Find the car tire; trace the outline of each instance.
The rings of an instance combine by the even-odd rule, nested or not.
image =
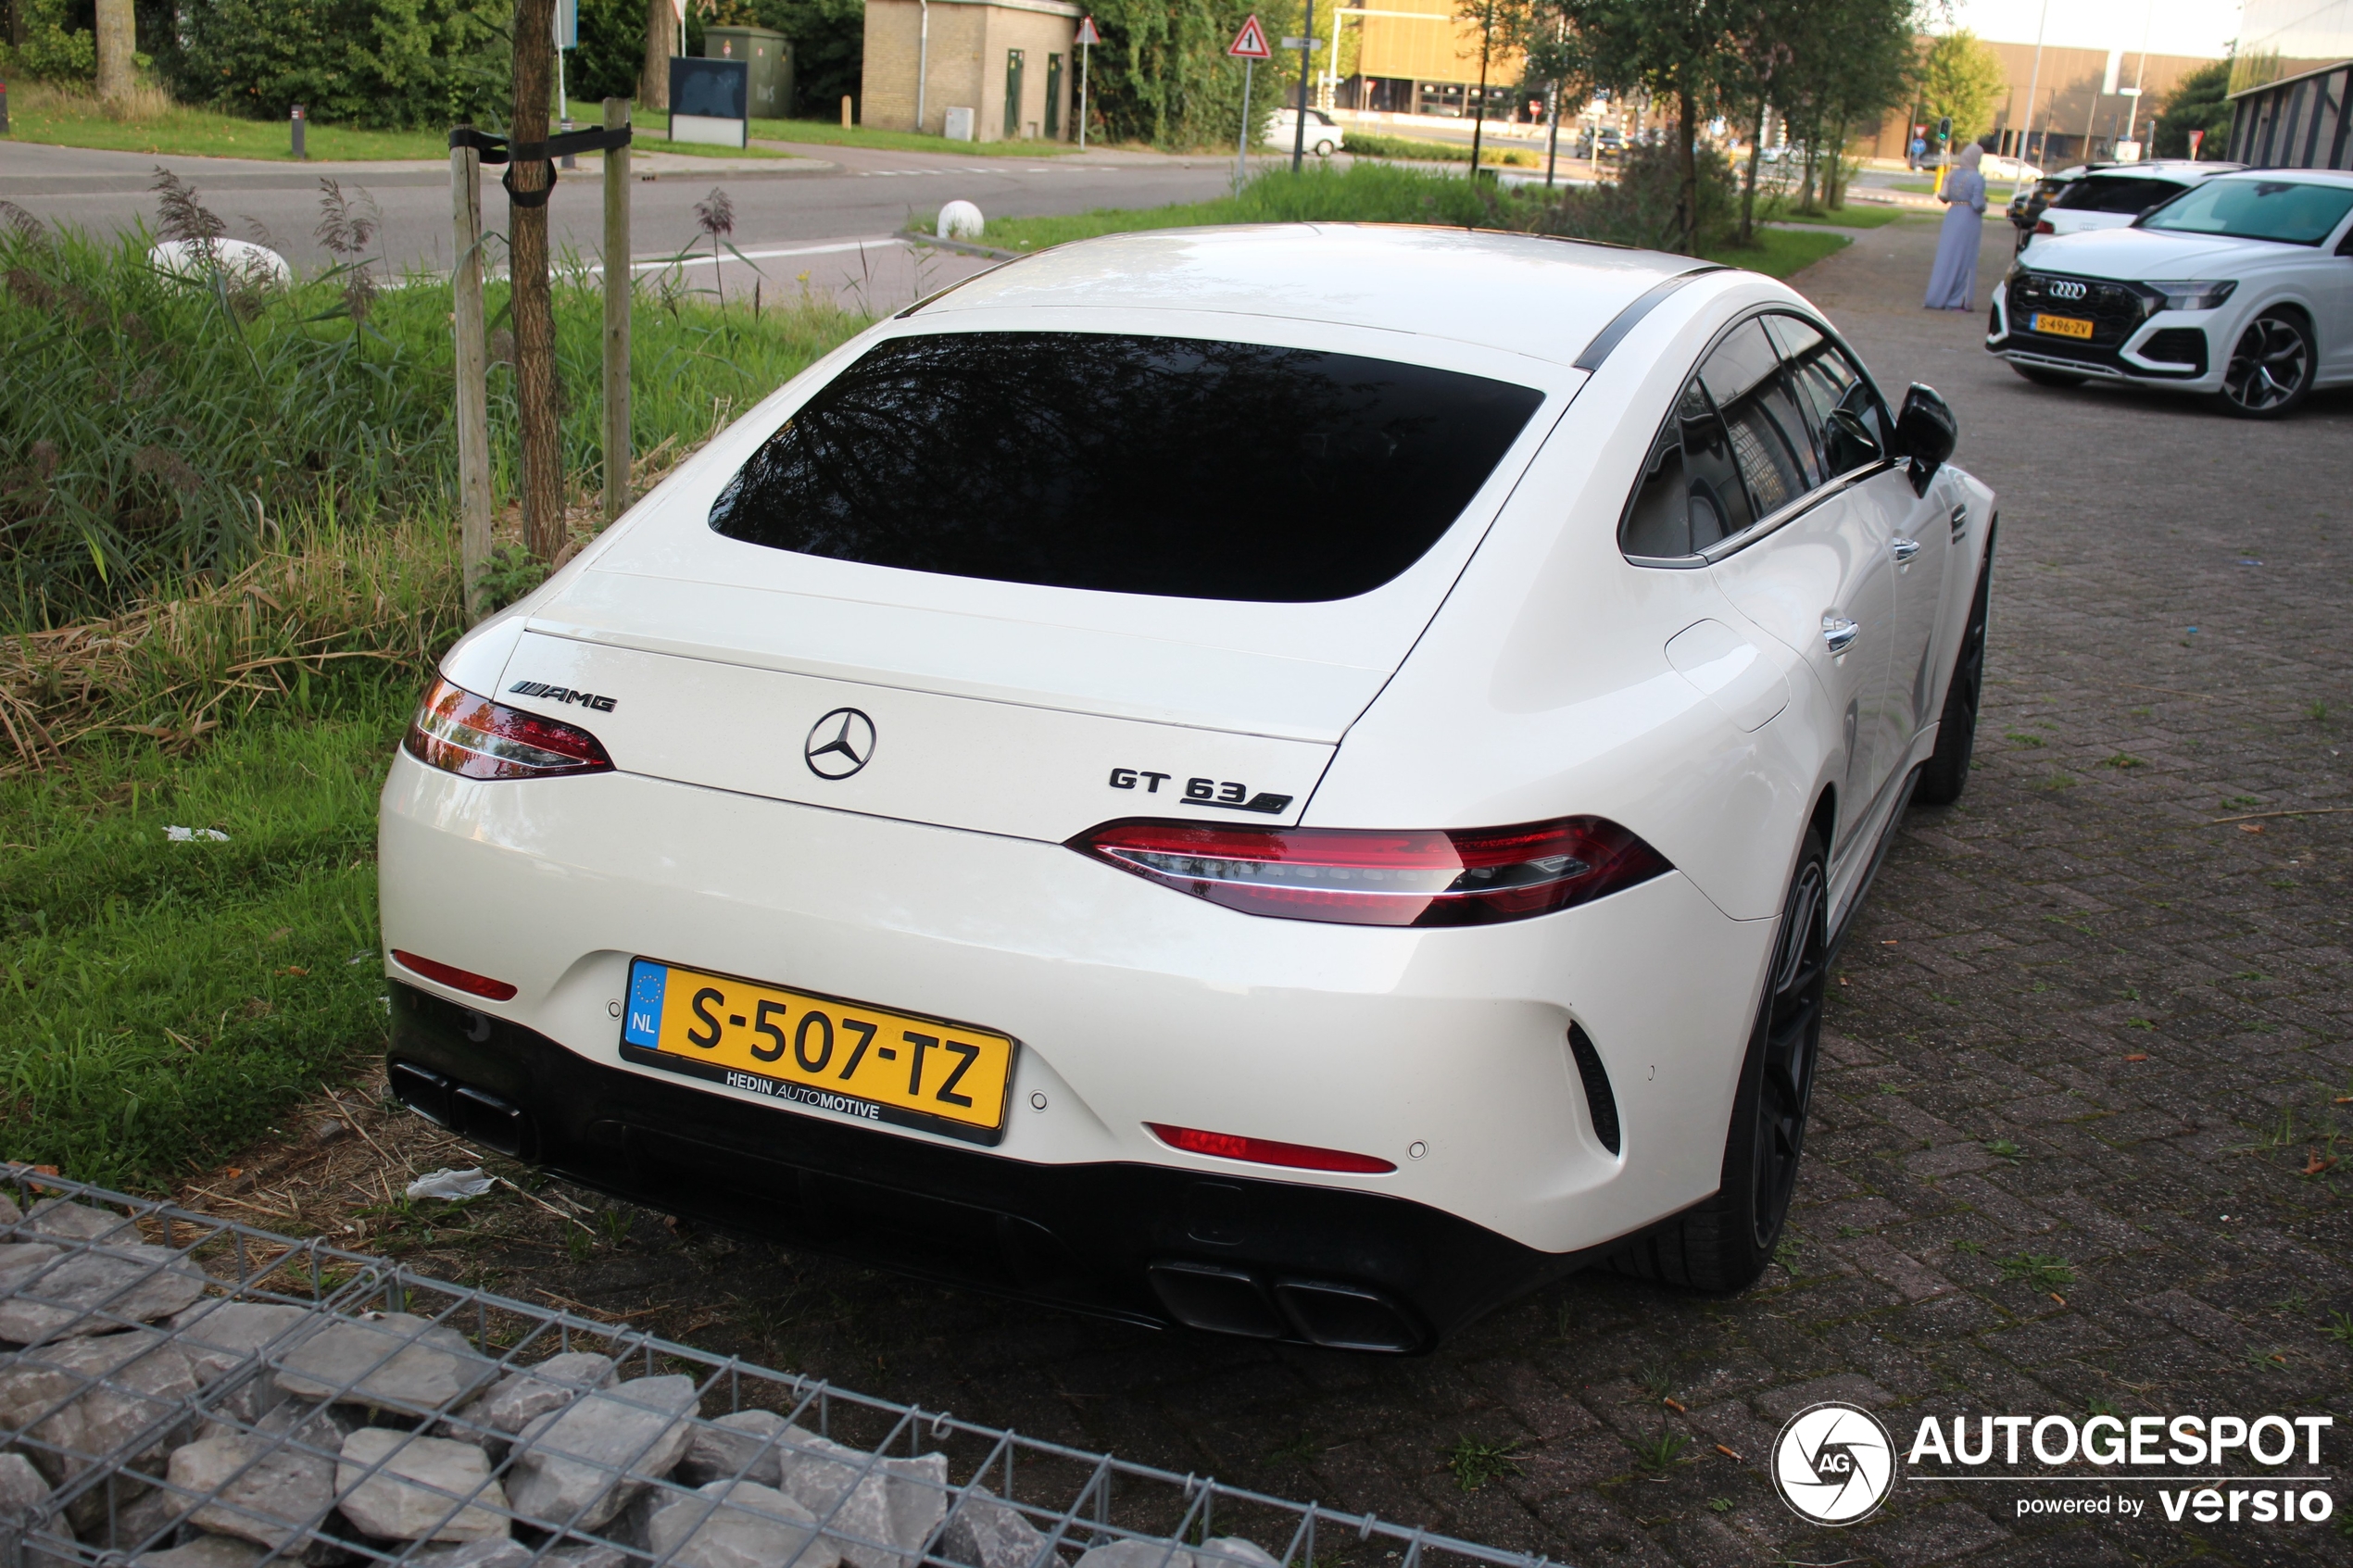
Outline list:
[[[1960,799],[1968,781],[1982,691],[1985,641],[1990,611],[1990,579],[1994,541],[1989,539],[1941,712],[1936,747],[1919,771],[1911,798],[1915,804],[1944,807]]]
[[[1818,830],[1808,828],[1784,899],[1773,956],[1745,1052],[1728,1130],[1718,1190],[1712,1198],[1644,1235],[1610,1261],[1620,1273],[1718,1293],[1736,1292],[1755,1283],[1775,1259],[1794,1186],[1818,1057],[1829,953],[1827,852]]]
[[[2276,308],[2260,313],[2241,332],[2226,364],[2223,388],[2213,395],[2221,410],[2241,418],[2274,420],[2300,406],[2314,383],[2318,355],[2311,329],[2298,313]]]
[[[1329,158],[1335,151],[1334,144],[1327,140],[1316,144],[1314,149],[1315,154],[1320,158]]]
[[[2013,362],[2011,367],[2016,373],[2036,385],[2056,388],[2079,387],[2086,378],[2081,375],[2049,370],[2042,367],[2024,365]]]

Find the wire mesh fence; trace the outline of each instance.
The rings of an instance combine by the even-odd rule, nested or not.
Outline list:
[[[407,1272],[397,1263],[0,1163],[0,1568],[1321,1568],[1359,1556],[1400,1557],[1400,1568],[1542,1568],[1544,1560],[1066,1447]]]

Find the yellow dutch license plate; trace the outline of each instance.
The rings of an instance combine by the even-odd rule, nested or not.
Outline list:
[[[2089,320],[2037,313],[2032,317],[2030,323],[2032,330],[2044,333],[2087,341],[2093,337],[2095,324]]]
[[[909,1126],[992,1146],[1000,1140],[1017,1043],[1008,1035],[940,1020],[638,958],[633,960],[622,1045],[623,1058],[768,1096],[785,1103],[866,1121]]]

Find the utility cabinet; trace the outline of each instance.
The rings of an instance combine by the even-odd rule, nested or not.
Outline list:
[[[748,68],[749,117],[759,119],[790,119],[794,102],[794,69],[789,40],[780,32],[763,28],[736,26],[711,26],[704,29],[702,51],[704,57],[741,60]]]

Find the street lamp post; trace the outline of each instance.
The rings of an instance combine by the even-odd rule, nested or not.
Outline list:
[[[2012,195],[2013,201],[2024,182],[2023,170],[2028,141],[2032,132],[2034,111],[2034,98],[2039,86],[2039,70],[2050,0],[2043,0],[2041,10],[2026,107],[2025,121],[2014,152],[2020,174],[2013,182]]]

